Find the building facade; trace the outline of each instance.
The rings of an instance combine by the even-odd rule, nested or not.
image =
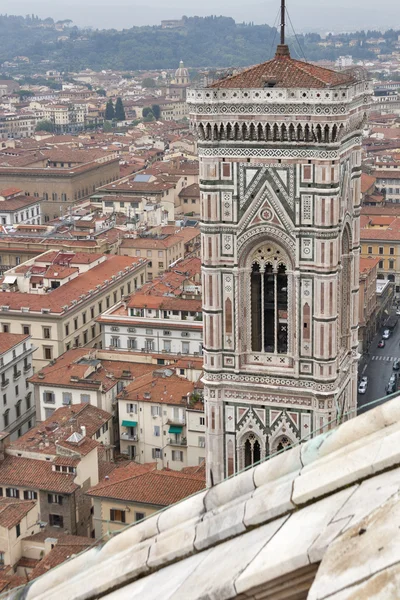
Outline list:
[[[204,333],[204,390],[207,419],[207,469],[215,483],[271,454],[330,426],[331,422],[356,412],[357,387],[359,219],[360,212],[361,134],[370,102],[370,86],[361,71],[338,73],[291,59],[287,45],[280,45],[273,60],[217,82],[208,88],[188,91],[191,123],[199,139],[202,240]]]
[[[28,334],[3,332],[0,335],[0,386],[2,398],[2,418],[0,422],[1,431],[8,433],[12,441],[24,434],[35,425],[36,413],[33,395],[33,388],[29,381],[33,373],[32,360],[35,349]]]

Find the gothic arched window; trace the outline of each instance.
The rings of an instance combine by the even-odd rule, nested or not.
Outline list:
[[[341,284],[341,303],[342,307],[341,316],[341,347],[346,350],[350,349],[351,330],[351,321],[350,317],[351,313],[351,266],[350,245],[351,243],[350,236],[347,226],[343,232],[342,245],[342,254],[341,259],[342,263]]]
[[[288,283],[287,266],[280,250],[275,249],[271,246],[266,245],[255,252],[253,256],[250,280],[251,296],[251,344],[253,352],[261,352],[285,354],[288,350]]]
[[[245,468],[249,467],[259,462],[261,458],[261,448],[260,443],[254,434],[250,434],[246,440],[244,446],[244,464]]]

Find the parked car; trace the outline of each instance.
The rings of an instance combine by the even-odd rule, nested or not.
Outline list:
[[[358,389],[358,393],[361,394],[365,394],[367,389],[367,383],[365,382],[360,382]]]
[[[386,339],[390,339],[389,338],[391,334],[391,333],[389,329],[385,329],[383,333],[382,338],[386,340]]]
[[[393,363],[393,370],[398,371],[400,368],[400,359],[396,359]]]
[[[400,308],[397,308],[396,312],[396,316],[400,316]]]
[[[378,344],[378,348],[384,348],[385,346],[385,340],[383,339],[381,339]]]
[[[361,377],[360,382],[361,383],[365,383],[367,386],[368,382],[368,377],[365,375]]]
[[[397,387],[396,382],[397,381],[389,381],[386,387],[386,392],[387,394],[391,394],[395,392]]]

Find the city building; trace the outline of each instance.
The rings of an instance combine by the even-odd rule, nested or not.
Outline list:
[[[385,169],[376,169],[372,174],[376,179],[376,189],[384,195],[386,202],[400,203],[400,164],[395,163],[393,166],[388,165]]]
[[[72,157],[71,152],[65,153],[64,160],[53,161],[47,158],[42,165],[13,166],[14,162],[9,160],[11,166],[4,166],[4,160],[0,166],[0,189],[13,188],[22,189],[24,194],[43,199],[41,207],[44,222],[67,214],[77,202],[90,196],[100,187],[119,178],[119,158],[112,158],[105,160],[101,158],[92,159],[87,151],[75,150]],[[60,158],[59,152],[56,158]]]
[[[11,188],[0,191],[0,225],[5,226],[14,227],[17,225],[41,224],[41,201],[36,197],[23,194],[21,189],[16,188]]]
[[[200,368],[196,361],[186,361],[186,369],[174,365],[164,366],[138,378],[127,386],[118,397],[118,408],[120,432],[120,451],[131,459],[141,464],[156,461],[158,466],[180,471],[185,467],[199,465],[205,458],[205,419],[202,398],[202,384],[194,379]]]
[[[87,494],[93,501],[93,520],[96,539],[111,535],[127,525],[136,523],[165,508],[205,488],[205,479],[204,464],[187,472],[182,471],[178,472],[167,469],[158,470],[156,463],[150,463],[139,465],[133,462],[127,462],[120,465],[108,474],[107,478],[88,490]]]
[[[396,294],[400,294],[400,217],[381,215],[383,216],[363,216],[363,226],[360,231],[361,251],[361,258],[374,258],[378,259],[378,267],[377,278],[383,280],[387,280],[394,283]]]
[[[139,234],[133,233],[125,237],[121,242],[119,249],[119,254],[123,256],[130,257],[144,258],[148,261],[147,268],[147,278],[151,280],[156,278],[170,267],[174,263],[179,259],[184,258],[185,254],[184,238],[179,234],[167,234],[147,233]]]
[[[29,380],[34,389],[34,397],[36,408],[37,421],[41,422],[50,416],[51,412],[66,405],[89,404],[111,414],[116,414],[116,396],[124,387],[137,377],[154,370],[157,360],[153,363],[149,357],[138,356],[136,362],[133,357],[126,354],[110,353],[104,350],[83,348],[74,348],[67,351],[35,374]],[[119,432],[118,427],[114,430],[114,440],[118,440]]]
[[[49,251],[16,267],[5,272],[2,282],[2,304],[0,308],[0,327],[3,332],[29,334],[37,349],[33,361],[37,371],[72,347],[99,345],[101,341],[100,329],[95,320],[105,310],[143,285],[146,280],[146,259],[103,255]]]
[[[97,319],[101,326],[102,332],[102,348],[107,349],[117,349],[149,353],[198,356],[202,355],[202,343],[203,333],[201,299],[189,299],[178,297],[147,295],[136,293],[127,300],[107,310]]]
[[[23,540],[26,536],[39,531],[40,516],[37,503],[32,500],[25,500],[12,497],[0,497],[0,565],[1,569],[6,571],[8,567],[15,567],[21,558],[23,551]]]
[[[32,343],[30,335],[21,333],[11,333],[2,331],[0,335],[0,383],[2,402],[1,400],[2,409],[0,423],[1,431],[7,433],[11,440],[18,438],[32,428],[35,424],[36,413],[33,395],[33,388],[29,381],[33,373],[32,361],[33,354],[36,349]]]
[[[61,530],[74,534],[92,536],[91,504],[84,494],[90,487],[98,483],[102,462],[106,457],[105,452],[109,443],[109,427],[111,415],[90,405],[69,405],[54,411],[48,419],[15,441],[10,443],[8,436],[0,439],[0,487],[5,497],[35,501],[39,510],[41,524],[56,532]]]
[[[370,105],[371,87],[362,71],[338,72],[292,59],[287,45],[281,44],[272,60],[216,82],[207,88],[187,91],[191,123],[198,137],[202,230],[204,349],[204,392],[207,417],[207,479],[218,482],[273,453],[332,426],[336,419],[355,415],[357,402],[358,278],[361,153],[362,132]]]
[[[289,450],[259,465],[148,517],[145,521],[126,528],[99,548],[94,548],[32,582],[14,594],[26,594],[28,598],[94,600],[101,595],[112,600],[123,595],[131,599],[159,600],[160,596],[190,600],[202,598],[268,598],[322,600],[360,598],[364,599],[395,598],[398,587],[398,536],[396,528],[400,507],[399,495],[400,461],[400,402],[395,398],[330,432]]]
[[[359,277],[359,352],[362,353],[368,350],[371,342],[376,333],[377,329],[377,273],[379,258],[373,258],[372,256],[368,258],[360,258]]]

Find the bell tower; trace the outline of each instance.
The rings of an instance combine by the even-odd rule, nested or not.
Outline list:
[[[356,412],[357,386],[359,226],[360,210],[361,137],[372,91],[362,69],[337,72],[292,59],[284,39],[284,6],[283,2],[282,38],[274,59],[200,89],[190,90],[187,96],[192,127],[197,135],[200,166],[204,329],[204,377],[207,423],[207,451],[208,471],[216,482],[293,443],[328,428],[330,422]]]

